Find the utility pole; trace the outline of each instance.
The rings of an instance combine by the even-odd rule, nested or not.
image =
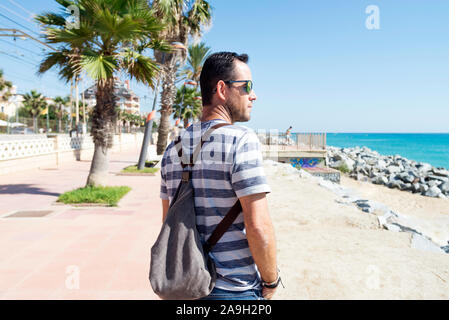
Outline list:
[[[152,140],[152,133],[153,121],[155,113],[155,109],[157,100],[157,96],[159,88],[160,79],[159,78],[156,87],[154,91],[154,98],[153,103],[152,110],[149,114],[147,120],[146,118],[146,123],[145,127],[144,136],[142,147],[138,163],[138,170],[142,170],[144,169],[147,153],[147,151],[149,140]]]
[[[73,115],[72,117],[73,111],[73,79],[72,77],[70,84],[70,113],[69,117],[70,121],[70,132],[73,126]]]
[[[83,114],[83,133],[87,133],[87,123],[86,118],[87,120],[86,113],[85,99],[84,90],[84,82],[82,77],[81,79],[81,84],[82,96]]]

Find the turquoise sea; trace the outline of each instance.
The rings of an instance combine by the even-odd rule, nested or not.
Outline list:
[[[449,133],[327,133],[327,146],[344,147],[366,146],[382,155],[395,155],[397,154],[406,158],[420,162],[426,162],[436,167],[441,167],[449,169]]]

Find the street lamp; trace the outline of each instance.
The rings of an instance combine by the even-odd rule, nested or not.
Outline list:
[[[161,77],[158,77],[157,85],[154,91],[154,98],[153,103],[152,110],[148,117],[146,122],[144,136],[143,141],[138,163],[138,170],[143,170],[145,165],[145,161],[147,156],[147,151],[149,140],[150,138],[152,141],[152,130],[154,118],[157,99],[157,94],[158,94]],[[178,42],[172,42],[171,45],[173,49],[177,51],[174,60],[175,65],[178,57],[178,50],[182,51],[188,49],[182,43]],[[165,62],[165,58],[166,54],[164,51],[162,54],[162,66]]]

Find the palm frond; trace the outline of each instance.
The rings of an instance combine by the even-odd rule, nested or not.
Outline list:
[[[123,68],[130,74],[131,78],[134,78],[139,81],[148,85],[152,88],[154,88],[154,80],[160,70],[154,60],[135,51],[131,50],[124,50],[120,55],[123,60]]]
[[[66,49],[61,49],[61,51],[48,53],[44,59],[40,64],[38,69],[37,74],[40,75],[46,72],[51,69],[56,68],[60,69],[58,71],[60,79],[65,81],[66,83],[72,79],[75,73],[75,68],[70,62],[70,56],[69,58],[70,52]]]
[[[84,52],[80,57],[80,64],[83,68],[89,75],[89,76],[95,80],[104,80],[110,78],[112,78],[117,67],[117,61],[114,56],[108,56],[92,51],[88,52]]]
[[[47,12],[36,16],[34,19],[38,22],[44,25],[48,25],[64,27],[66,23],[66,17],[60,14],[49,12]]]

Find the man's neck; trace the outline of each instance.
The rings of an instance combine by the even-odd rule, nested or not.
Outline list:
[[[217,106],[204,106],[203,108],[203,112],[202,116],[200,120],[203,122],[213,120],[220,119],[232,124],[233,124],[232,118],[230,114],[230,110],[224,106],[220,105],[215,105]]]

